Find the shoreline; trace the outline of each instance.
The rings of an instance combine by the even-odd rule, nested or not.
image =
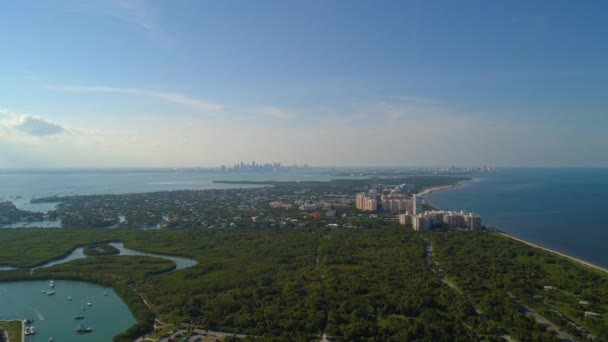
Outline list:
[[[542,246],[532,242],[516,237],[496,228],[495,232],[503,236],[525,244],[531,247],[537,248],[547,252],[555,254],[559,256],[588,267],[608,274],[608,267],[599,266],[589,261],[584,260],[550,248]],[[432,192],[452,188],[473,180],[468,180],[466,181],[461,181],[456,184],[429,188],[417,194],[419,196],[423,196],[432,193]],[[441,209],[434,206],[438,209],[442,210]]]
[[[466,180],[460,181],[455,184],[440,186],[439,186],[428,188],[416,194],[418,196],[422,196],[427,195],[435,191],[443,190],[456,187],[468,182],[472,181],[472,179],[470,180]]]
[[[535,243],[516,237],[502,231],[498,230],[496,231],[498,234],[503,236],[525,244],[529,246],[537,248],[547,252],[552,253],[575,262],[599,271],[606,273],[608,273],[608,268],[600,266],[588,261],[575,257],[569,255],[550,248],[544,247]]]

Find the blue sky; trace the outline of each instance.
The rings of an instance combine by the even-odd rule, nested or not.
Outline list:
[[[213,166],[251,160],[318,165],[461,165],[494,164],[508,166],[607,166],[608,90],[608,5],[600,1],[256,1],[140,1],[134,0],[80,1],[5,1],[0,6],[0,167]]]

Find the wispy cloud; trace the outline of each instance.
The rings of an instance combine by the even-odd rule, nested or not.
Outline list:
[[[101,15],[114,18],[131,25],[143,31],[147,34],[154,40],[165,45],[171,45],[174,41],[157,22],[153,8],[148,1],[142,0],[108,0],[106,1],[76,1],[64,12],[72,14],[85,13],[83,14]]]
[[[54,86],[56,87],[49,87],[54,90],[70,92],[87,93],[116,93],[137,95],[154,97],[166,101],[184,106],[186,106],[201,112],[211,113],[221,111],[223,108],[222,104],[196,99],[182,94],[169,92],[161,92],[161,91],[132,88],[109,87],[103,86]]]
[[[264,107],[259,107],[255,109],[255,114],[270,117],[278,119],[295,119],[296,115],[293,113],[289,111],[280,108],[269,106],[262,106]]]

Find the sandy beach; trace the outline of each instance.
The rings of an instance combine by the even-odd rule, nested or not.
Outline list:
[[[465,183],[465,182],[469,182],[467,181],[461,181],[457,183],[450,185],[440,186],[428,188],[419,193],[418,193],[415,195],[422,196],[432,193],[432,192],[446,189],[455,187]]]

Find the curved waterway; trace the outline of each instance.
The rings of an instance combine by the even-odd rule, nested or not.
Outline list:
[[[123,255],[134,256],[144,256],[155,257],[173,261],[176,265],[175,271],[193,266],[197,264],[196,260],[181,257],[152,253],[142,252],[124,247],[123,242],[114,242],[109,244],[118,249],[120,253],[115,256],[119,257]],[[87,258],[82,246],[73,250],[71,253],[60,259],[54,260],[48,262],[33,268],[32,270],[49,267],[60,264],[66,263],[74,260]]]
[[[136,321],[127,306],[112,288],[106,288],[96,284],[78,281],[56,280],[54,284],[55,295],[47,295],[41,292],[51,289],[48,280],[42,281],[26,281],[0,282],[0,320],[32,318],[36,334],[25,339],[29,342],[37,342],[48,341],[51,336],[56,341],[111,341],[113,337],[131,327]],[[80,324],[93,328],[93,333],[79,335],[73,331]],[[83,320],[74,320],[76,315],[84,316]],[[69,295],[73,300],[68,300]]]

